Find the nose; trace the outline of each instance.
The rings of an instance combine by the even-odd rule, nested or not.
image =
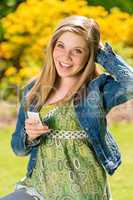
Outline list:
[[[71,55],[71,51],[64,51],[64,55],[63,53],[62,58],[64,61],[72,60]]]

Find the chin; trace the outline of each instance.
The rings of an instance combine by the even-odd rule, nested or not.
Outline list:
[[[58,76],[62,78],[69,77],[69,75],[58,73]]]
[[[59,71],[57,71],[58,76],[61,77],[69,77],[71,73],[69,72],[63,73],[65,72]]]

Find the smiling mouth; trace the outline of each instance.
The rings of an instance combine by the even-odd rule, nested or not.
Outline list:
[[[61,62],[59,62],[60,66],[63,68],[68,68],[72,67],[72,65]]]

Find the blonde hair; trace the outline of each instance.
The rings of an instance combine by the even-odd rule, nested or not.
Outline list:
[[[81,75],[77,84],[72,87],[69,92],[60,102],[63,102],[68,101],[72,98],[74,94],[78,92],[83,85],[84,84],[88,81],[92,80],[95,77],[99,75],[99,74],[96,69],[95,60],[95,56],[98,49],[98,47],[100,39],[100,33],[99,26],[94,19],[85,17],[83,16],[70,16],[61,21],[61,22],[57,27],[52,36],[49,42],[47,49],[46,60],[46,64],[43,68],[41,74],[40,74],[32,88],[28,94],[27,104],[27,108],[29,107],[31,103],[35,100],[37,108],[39,108],[44,104],[50,93],[54,87],[55,82],[56,80],[57,74],[52,54],[53,54],[53,50],[57,40],[63,33],[67,31],[75,33],[83,37],[87,43],[89,50],[89,57],[87,62],[81,73]]]

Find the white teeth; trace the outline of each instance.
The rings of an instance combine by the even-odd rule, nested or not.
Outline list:
[[[61,62],[59,63],[64,67],[70,67],[72,66]]]

